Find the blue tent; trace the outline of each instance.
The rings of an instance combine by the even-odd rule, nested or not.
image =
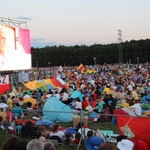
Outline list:
[[[44,117],[45,117],[50,120],[53,121],[64,122],[68,122],[72,121],[73,117],[72,111],[69,105],[67,105],[63,103],[55,97],[50,97],[45,103],[43,107],[43,113]]]

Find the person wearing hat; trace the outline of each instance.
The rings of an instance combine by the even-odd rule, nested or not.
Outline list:
[[[84,146],[86,150],[98,150],[99,147],[104,141],[97,136],[91,136],[87,138],[84,143]]]
[[[117,148],[120,150],[133,150],[134,145],[132,141],[125,139],[121,140],[121,141],[117,143]]]

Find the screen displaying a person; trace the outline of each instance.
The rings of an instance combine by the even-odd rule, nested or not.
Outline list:
[[[6,26],[0,25],[0,71],[12,70],[29,69],[31,66],[31,59],[30,42],[30,36],[29,31],[28,29],[16,28],[10,26]],[[27,63],[24,63],[25,62]]]
[[[6,47],[6,37],[5,33],[3,29],[0,29],[0,68],[3,66],[6,60],[5,56],[4,55]]]

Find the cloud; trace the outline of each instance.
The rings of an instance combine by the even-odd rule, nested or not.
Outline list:
[[[16,18],[16,19],[30,21],[28,20],[33,20],[31,18],[27,17],[20,16]]]
[[[31,39],[31,47],[38,48],[36,47],[40,48],[48,46],[50,46],[61,45],[59,43],[55,42],[45,42],[45,39],[41,38],[33,38],[35,39]]]
[[[92,43],[87,44],[78,42],[79,43],[67,43],[53,42],[46,41],[44,38],[35,38],[30,40],[31,42],[31,47],[38,48],[42,48],[48,46],[60,46],[61,45],[68,46],[83,45],[87,45],[88,46],[94,44]]]

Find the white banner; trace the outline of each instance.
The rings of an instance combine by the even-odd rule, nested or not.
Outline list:
[[[1,75],[0,78],[0,85],[7,84],[9,84],[9,75]]]

